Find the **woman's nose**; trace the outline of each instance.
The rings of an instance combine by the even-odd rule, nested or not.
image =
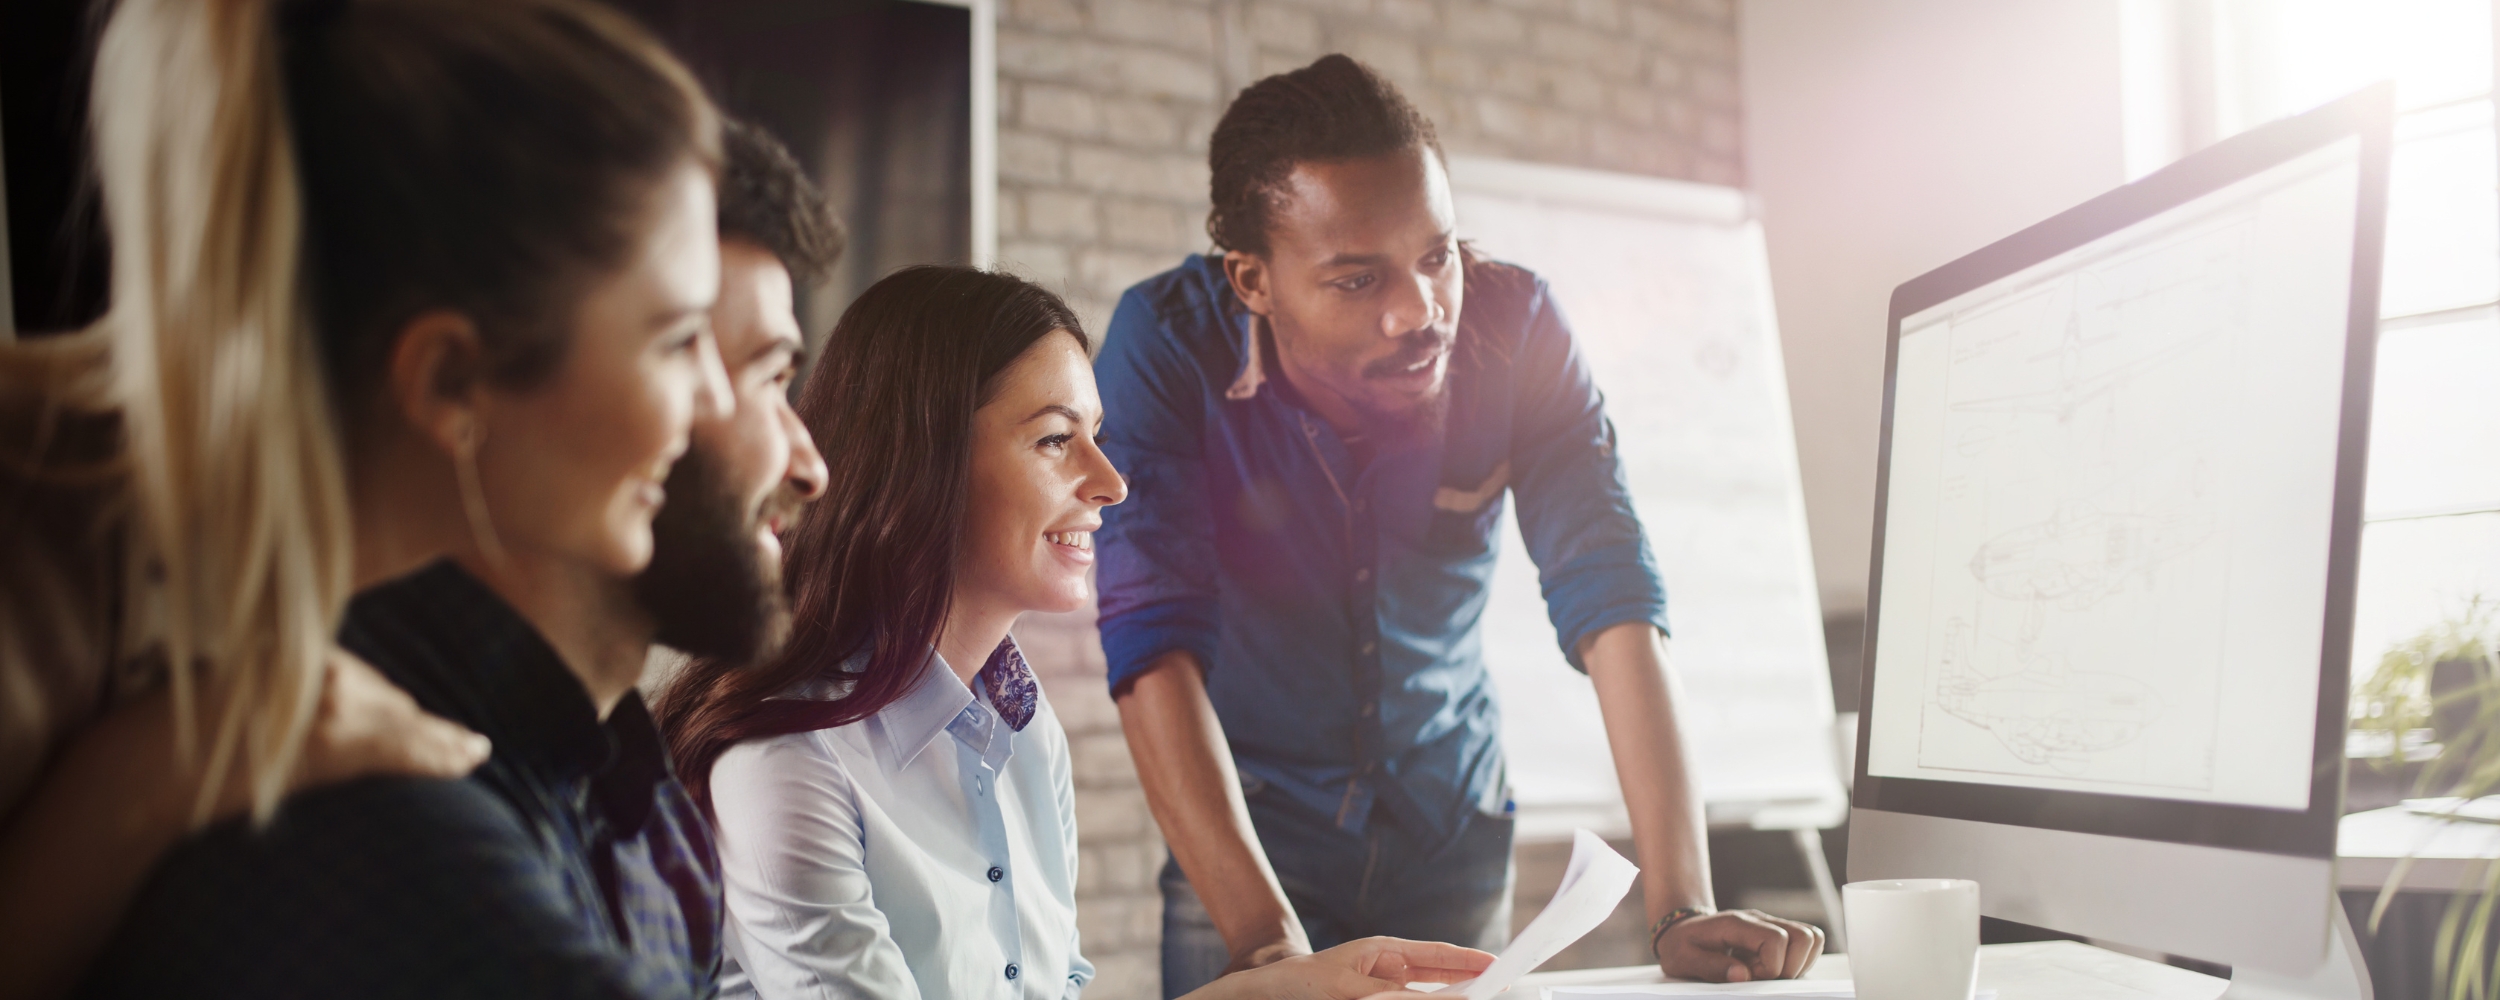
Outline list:
[[[1086,483],[1089,501],[1102,506],[1115,505],[1124,501],[1128,495],[1129,489],[1125,478],[1098,447],[1091,447],[1096,464]]]

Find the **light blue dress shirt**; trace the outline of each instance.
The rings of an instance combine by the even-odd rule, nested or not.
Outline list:
[[[1079,952],[1074,896],[1078,856],[1068,742],[1046,698],[1022,732],[1012,729],[935,654],[925,679],[906,697],[856,724],[741,743],[721,755],[710,776],[730,924],[722,996],[780,998],[1074,998],[1095,971]],[[834,688],[819,684],[792,696],[830,698]]]

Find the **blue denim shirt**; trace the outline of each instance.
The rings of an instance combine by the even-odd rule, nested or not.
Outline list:
[[[1126,291],[1110,322],[1095,370],[1107,413],[1105,449],[1132,484],[1128,502],[1107,508],[1098,540],[1101,632],[1115,695],[1164,652],[1187,649],[1207,667],[1207,690],[1246,781],[1263,782],[1344,829],[1361,832],[1376,804],[1433,843],[1450,843],[1476,813],[1504,811],[1508,790],[1480,629],[1506,498],[1516,496],[1520,526],[1566,657],[1582,639],[1617,623],[1645,621],[1665,630],[1665,592],[1630,501],[1601,397],[1545,284],[1527,270],[1468,255],[1463,312],[1449,367],[1446,416],[1437,431],[1377,440],[1369,465],[1358,467],[1341,435],[1266,373],[1274,357],[1213,258],[1197,256]]]

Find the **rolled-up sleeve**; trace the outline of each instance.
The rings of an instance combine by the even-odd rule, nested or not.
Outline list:
[[[1539,570],[1542,593],[1564,654],[1580,670],[1579,643],[1602,629],[1628,622],[1647,622],[1666,632],[1666,593],[1630,498],[1613,426],[1564,316],[1542,281],[1537,281],[1517,359],[1518,407],[1514,415],[1513,480],[1522,540]]]
[[[1116,696],[1158,656],[1176,649],[1194,653],[1203,666],[1213,665],[1219,632],[1216,547],[1208,507],[1201,438],[1208,389],[1197,365],[1176,342],[1147,296],[1133,288],[1119,303],[1107,329],[1095,373],[1106,411],[1104,450],[1131,485],[1127,501],[1103,509],[1104,523],[1098,534],[1100,628],[1111,689]]]
[[[722,754],[711,775],[727,907],[738,940],[738,957],[760,997],[779,998],[912,1000],[922,994],[874,896],[865,864],[862,818],[851,779],[840,763],[809,749],[801,738],[741,743]]]

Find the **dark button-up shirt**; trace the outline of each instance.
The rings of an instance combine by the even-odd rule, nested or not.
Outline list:
[[[602,723],[581,683],[526,621],[475,578],[447,562],[361,595],[352,605],[340,642],[411,693],[425,708],[482,732],[495,743],[492,759],[465,781],[369,780],[292,797],[266,831],[229,823],[189,840],[162,862],[83,990],[89,996],[706,997],[716,992],[722,919],[717,861],[707,828],[685,791],[669,775],[662,745],[639,696],[629,694]]]
[[[1231,291],[1218,259],[1198,256],[1127,291],[1114,313],[1095,369],[1107,412],[1105,451],[1133,484],[1127,503],[1106,508],[1098,540],[1101,629],[1115,693],[1165,651],[1188,650],[1207,666],[1207,690],[1246,780],[1262,781],[1346,830],[1362,830],[1376,802],[1402,825],[1446,844],[1478,813],[1501,810],[1507,789],[1479,630],[1506,496],[1517,497],[1519,521],[1565,655],[1606,626],[1645,620],[1665,629],[1665,594],[1631,503],[1600,396],[1546,285],[1526,270],[1468,255],[1463,316],[1449,363],[1446,417],[1435,431],[1370,435],[1358,450],[1268,374],[1274,350]]]

